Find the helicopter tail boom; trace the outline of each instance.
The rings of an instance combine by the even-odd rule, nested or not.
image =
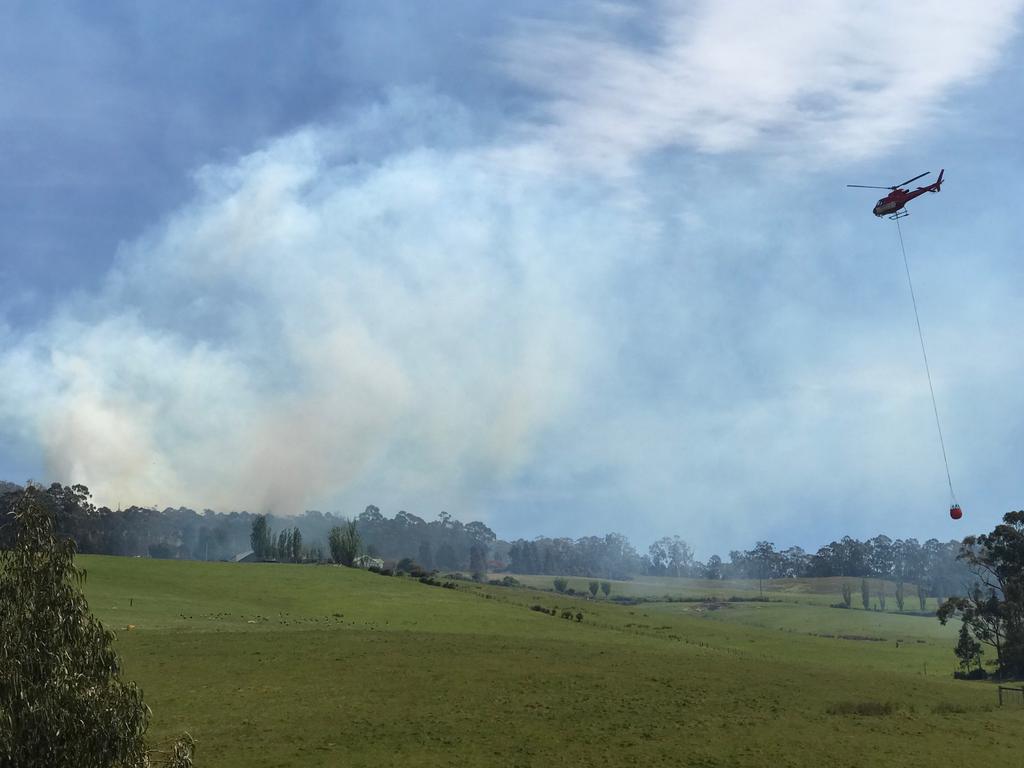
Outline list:
[[[944,168],[940,172],[936,181],[934,184],[934,191],[939,193],[943,180]]]

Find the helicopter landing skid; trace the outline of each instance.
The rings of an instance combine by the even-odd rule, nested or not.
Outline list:
[[[887,217],[891,220],[897,220],[909,216],[909,212],[905,208]]]

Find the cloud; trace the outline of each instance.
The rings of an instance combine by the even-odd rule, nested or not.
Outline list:
[[[893,4],[879,0],[855,4],[834,0],[796,5],[780,0],[753,3],[742,0],[716,0],[696,3],[656,2],[644,10],[608,4],[617,12],[578,23],[524,22],[506,46],[505,69],[548,99],[535,126],[534,156],[538,164],[571,158],[572,163],[621,173],[636,158],[667,148],[684,147],[711,154],[753,150],[798,155],[805,160],[860,159],[886,151],[933,122],[958,88],[991,71],[1015,31],[1021,0],[1001,0],[980,6],[913,0]]]

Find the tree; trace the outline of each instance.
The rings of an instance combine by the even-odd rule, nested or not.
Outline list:
[[[973,637],[969,631],[967,623],[963,623],[960,630],[957,644],[953,651],[958,659],[962,672],[969,673],[971,666],[976,666],[980,674],[982,669],[981,660],[982,651],[981,644]]]
[[[927,592],[926,588],[920,581],[917,585],[917,595],[919,602],[920,611],[923,612],[926,610]]]
[[[350,521],[342,526],[333,526],[329,533],[328,540],[332,560],[336,563],[351,567],[360,553],[361,542],[355,521]]]
[[[253,520],[250,537],[250,545],[255,555],[259,558],[263,558],[271,556],[271,534],[266,515],[259,515]]]
[[[455,551],[451,544],[446,542],[438,550],[436,558],[436,563],[440,568],[451,569],[459,568],[459,560],[455,553]]]
[[[591,580],[588,584],[588,588],[590,592],[592,597],[596,597],[597,594],[600,588],[600,584],[599,581]]]
[[[904,599],[905,595],[904,590],[904,583],[901,578],[896,585],[895,596],[898,608],[901,613],[904,609]]]
[[[711,556],[708,560],[705,569],[704,577],[713,580],[718,580],[722,579],[722,570],[723,566],[722,559],[717,554]]]
[[[1024,676],[1024,510],[1005,513],[1002,522],[989,534],[968,537],[963,540],[958,558],[966,564],[977,580],[966,596],[949,598],[938,608],[937,617],[944,625],[952,616],[959,616],[963,626],[979,642],[995,649],[997,671],[1000,676]]]
[[[842,586],[842,597],[843,603],[846,608],[850,608],[852,605],[852,589],[849,583],[844,582]]]
[[[863,608],[866,610],[870,610],[870,588],[867,579],[861,579],[861,592]]]
[[[886,607],[886,584],[883,580],[879,585],[878,590],[878,599],[879,605],[882,611],[885,611]]]
[[[122,680],[120,662],[112,647],[113,637],[91,613],[80,587],[86,575],[74,565],[75,540],[55,536],[55,513],[40,490],[29,487],[17,502],[12,513],[19,527],[12,547],[0,552],[0,700],[0,764],[28,768],[83,766],[89,768],[142,768],[157,760],[173,766],[190,766],[193,744],[187,735],[178,740],[168,757],[147,748],[145,740],[150,714],[136,685]]]
[[[677,577],[687,575],[693,564],[693,552],[689,545],[677,535],[670,537],[666,536],[651,544],[649,548],[649,555],[655,574],[663,574]]]
[[[562,577],[558,577],[553,580],[553,585],[556,591],[560,593],[564,593],[567,589],[568,583],[567,579]]]
[[[294,562],[301,562],[302,558],[302,536],[298,527],[294,527],[291,537],[291,548],[290,559]]]
[[[487,551],[486,546],[480,543],[475,543],[470,548],[470,572],[474,574],[485,574],[487,569],[486,560],[486,555]]]
[[[606,598],[609,596],[611,589],[611,583],[607,581],[601,581],[600,586],[602,592]]]
[[[434,569],[434,561],[431,546],[429,541],[423,540],[419,545],[417,558],[420,565],[426,570],[430,571]]]

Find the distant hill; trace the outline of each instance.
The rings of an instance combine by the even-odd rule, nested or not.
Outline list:
[[[23,490],[22,486],[11,482],[0,480],[0,494],[4,494],[13,492],[17,492]]]

